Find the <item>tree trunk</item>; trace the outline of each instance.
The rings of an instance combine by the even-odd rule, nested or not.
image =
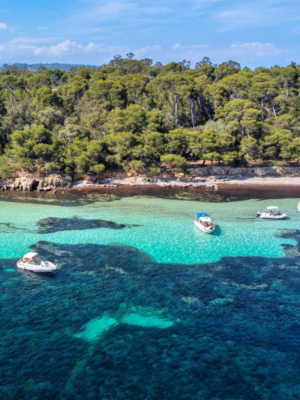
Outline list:
[[[175,125],[177,125],[178,119],[178,107],[179,97],[178,95],[174,95],[172,96],[173,102],[173,107],[172,114],[174,118]]]
[[[205,104],[205,101],[201,101],[201,97],[199,95],[198,97],[198,102],[201,109],[202,107],[205,111],[209,120],[213,120],[213,119],[210,114]]]
[[[12,107],[15,108],[14,97],[13,92],[11,92],[11,99]]]
[[[261,101],[262,113],[262,122],[264,122],[264,111],[265,99],[264,97]]]
[[[173,107],[170,101],[168,96],[166,96],[168,102],[171,110],[172,116],[174,115],[173,112],[173,110],[174,112]]]
[[[288,101],[289,95],[289,83],[287,80],[285,87],[286,85],[286,101]]]
[[[31,95],[25,88],[24,90],[26,94],[27,94],[30,99],[31,99],[32,96]]]
[[[195,104],[194,100],[189,97],[188,96],[188,100],[190,104],[191,110],[191,115],[193,128],[195,128],[196,124],[197,124],[196,115],[196,111]]]
[[[177,125],[178,121],[178,96],[176,96],[175,107],[175,125]]]
[[[270,95],[269,94],[269,98],[272,106],[274,117],[277,117],[277,115],[273,100],[272,96]]]
[[[238,91],[236,90],[234,90],[232,94],[233,99],[240,99],[240,96]]]

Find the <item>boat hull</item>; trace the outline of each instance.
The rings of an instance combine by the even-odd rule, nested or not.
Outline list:
[[[194,221],[194,225],[200,230],[205,233],[210,234],[212,234],[214,232],[215,228],[212,228],[212,229],[204,227],[201,223],[200,225],[200,222],[196,221]]]
[[[286,214],[276,215],[271,215],[267,213],[260,213],[259,215],[259,212],[257,216],[261,219],[279,220],[282,220],[287,218],[287,215]]]
[[[37,265],[33,265],[29,263],[26,263],[18,261],[17,263],[17,267],[20,269],[26,270],[37,273],[52,273],[56,271],[57,269],[56,265],[52,264],[53,263],[48,262],[48,266]]]

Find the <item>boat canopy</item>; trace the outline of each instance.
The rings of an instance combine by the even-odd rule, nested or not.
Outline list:
[[[32,259],[34,257],[38,255],[38,253],[30,252],[26,254],[22,257],[28,259]]]
[[[268,209],[266,210],[276,210],[279,208],[276,206],[271,206],[266,208]]]
[[[195,215],[199,218],[208,217],[209,219],[209,215],[206,213],[198,213]]]
[[[200,221],[203,222],[210,222],[208,223],[212,222],[211,218],[209,217],[200,217]]]

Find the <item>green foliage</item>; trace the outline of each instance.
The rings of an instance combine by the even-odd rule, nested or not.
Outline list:
[[[130,105],[127,109],[123,110],[116,109],[111,111],[108,116],[105,124],[104,125],[105,130],[109,134],[118,133],[126,131],[126,132],[137,133],[142,132],[142,131],[146,125],[146,114],[145,109],[138,105]]]
[[[105,171],[105,166],[102,164],[97,164],[90,166],[89,171],[93,173],[99,174]]]
[[[247,160],[253,160],[258,159],[260,154],[260,150],[256,140],[252,137],[248,136],[250,137],[244,137],[241,141],[241,151],[244,155]]]
[[[163,164],[164,165],[168,167],[175,167],[175,170],[180,171],[180,172],[185,171],[188,166],[188,164],[187,160],[183,157],[178,155],[170,154],[166,154],[162,156],[161,157],[161,161]]]
[[[50,107],[48,106],[56,107],[60,107],[63,105],[63,101],[61,97],[57,92],[52,90],[48,88],[41,88],[37,91],[36,96],[36,98],[39,104],[43,107]]]
[[[131,169],[137,172],[144,172],[145,170],[145,168],[146,164],[139,160],[134,160],[130,162],[129,165]]]
[[[18,169],[36,170],[41,169],[48,172],[59,171],[64,174],[85,173],[99,174],[105,170],[118,168],[157,172],[162,163],[181,171],[185,170],[191,161],[198,159],[217,161],[230,165],[244,164],[251,160],[283,163],[300,158],[300,67],[293,64],[286,67],[256,68],[253,72],[248,68],[241,69],[237,62],[229,61],[215,66],[206,56],[192,68],[189,61],[173,62],[164,66],[160,63],[153,64],[151,59],[136,60],[130,52],[126,57],[116,56],[108,64],[98,68],[74,68],[67,72],[54,69],[41,68],[34,73],[22,68],[5,66],[0,75],[0,174],[4,175]]]
[[[88,80],[83,78],[82,76],[78,76],[73,77],[69,83],[61,88],[61,93],[65,102],[72,104],[76,102],[76,100],[80,99],[85,92],[88,88]],[[82,71],[80,69],[79,73]]]
[[[112,134],[105,136],[104,140],[110,152],[116,155],[118,159],[125,159],[126,157],[130,159],[132,156],[133,150],[135,146],[139,143],[137,138],[136,137],[136,136],[129,132],[124,132],[120,134]]]

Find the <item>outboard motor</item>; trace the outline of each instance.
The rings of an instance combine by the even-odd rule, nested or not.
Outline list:
[[[256,217],[260,217],[261,216],[261,212],[257,212],[257,213]]]

